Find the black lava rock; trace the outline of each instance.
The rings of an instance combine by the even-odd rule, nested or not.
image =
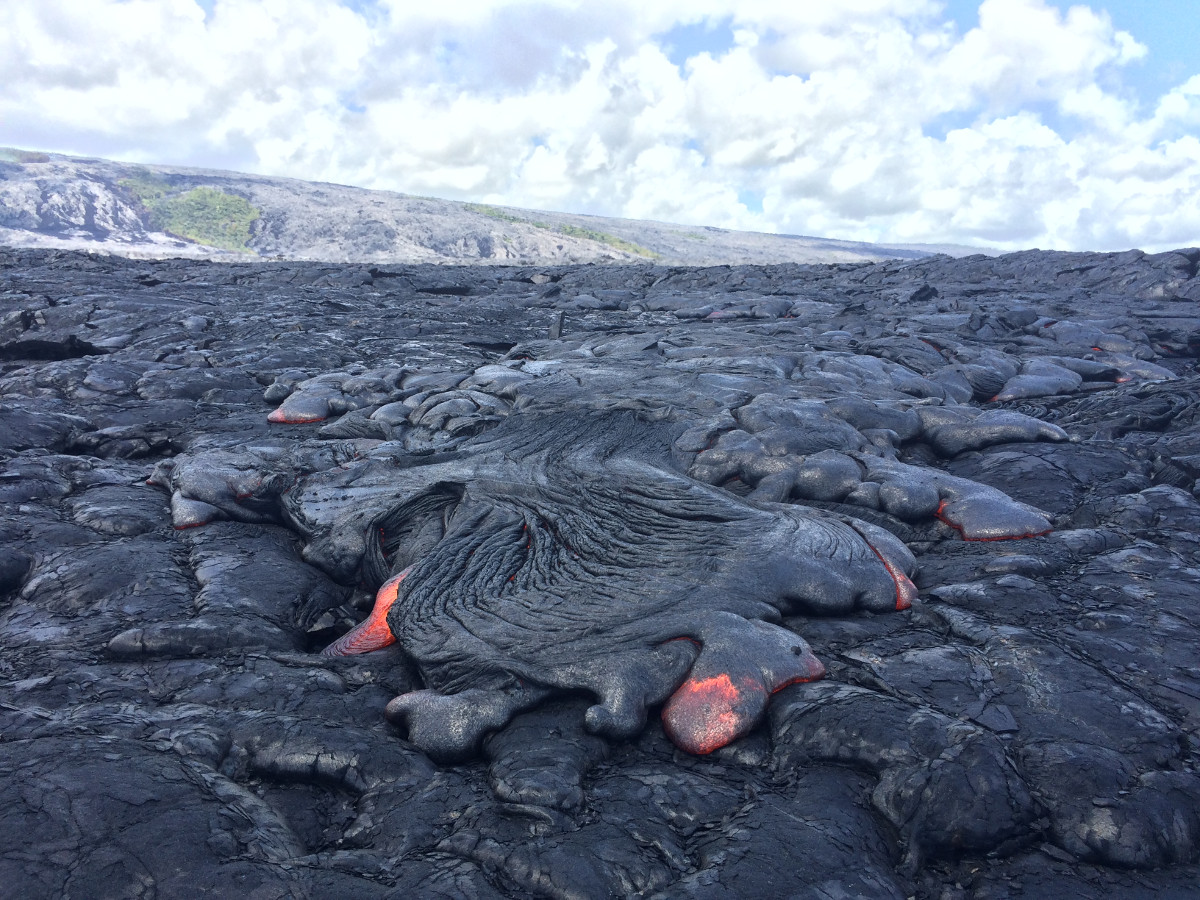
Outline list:
[[[131,261],[63,252],[0,250],[0,883],[11,896],[896,897],[1190,897],[1200,870],[1200,553],[1197,250],[1155,255],[1038,253],[833,266],[471,268]]]

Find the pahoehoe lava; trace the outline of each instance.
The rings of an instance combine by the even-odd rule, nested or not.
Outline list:
[[[406,577],[380,590],[390,632],[419,666],[429,688],[396,698],[388,707],[388,717],[407,724],[411,741],[440,759],[474,752],[484,735],[544,698],[549,690],[587,692],[599,700],[586,713],[587,730],[613,738],[631,738],[644,727],[648,708],[672,697],[663,714],[668,733],[681,748],[704,754],[726,744],[758,723],[768,695],[786,685],[819,677],[824,669],[801,638],[775,624],[786,614],[908,608],[912,556],[886,531],[780,505],[753,504],[669,471],[670,435],[627,412],[534,414],[524,410],[470,449],[472,476],[465,484],[448,481],[462,464],[435,465],[436,490],[454,503],[430,503],[418,493],[371,523],[369,547],[384,561],[397,554]],[[427,532],[431,517],[444,533],[428,550],[401,544],[390,555],[380,551],[391,531]],[[339,641],[336,653],[354,652]]]
[[[1200,677],[1194,659],[1200,591],[1200,431],[1196,419],[1200,250],[1155,255],[1042,253],[836,266],[468,268],[140,262],[59,252],[2,251],[0,341],[0,750],[3,883],[21,896],[699,896],[1188,896],[1200,846]]]

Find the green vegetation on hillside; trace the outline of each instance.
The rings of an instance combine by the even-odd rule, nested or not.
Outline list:
[[[648,258],[657,258],[658,254],[646,248],[608,233],[569,224],[555,225],[523,218],[490,205],[468,203],[464,206],[469,210],[496,220],[530,225],[534,227],[573,237],[594,241],[624,252]]]
[[[163,201],[166,196],[174,190],[168,181],[143,170],[137,172],[134,176],[118,181],[118,185],[126,190],[153,215],[155,206]]]
[[[24,164],[49,162],[50,158],[48,154],[38,151],[30,151],[7,147],[0,147],[0,160]]]
[[[246,251],[252,223],[261,217],[260,210],[241,197],[205,187],[197,187],[186,191],[149,172],[142,171],[119,182],[147,211],[151,227],[197,243],[232,251]]]
[[[611,234],[568,224],[558,226],[556,230],[565,235],[596,241],[621,251],[652,258],[658,255],[650,250]]]
[[[548,229],[550,226],[544,223],[532,222],[523,218],[513,215],[493,206],[483,204],[465,203],[464,205],[467,210],[498,220],[526,224],[530,224],[536,227]]]
[[[250,225],[260,217],[260,212],[243,198],[200,186],[180,196],[166,199],[162,205],[164,230],[196,242],[228,250],[245,250],[251,236]]]

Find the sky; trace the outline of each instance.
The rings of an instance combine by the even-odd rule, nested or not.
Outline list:
[[[837,4],[771,0],[450,0],[5,0],[0,5],[0,145],[151,163],[231,169],[502,205],[855,240],[965,244],[1003,249],[1154,250],[1200,245],[1200,21],[1195,0],[1100,0],[1076,4],[1036,0],[841,0]]]

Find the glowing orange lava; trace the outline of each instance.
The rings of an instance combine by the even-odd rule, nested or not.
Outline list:
[[[388,612],[397,599],[400,585],[411,570],[410,566],[384,583],[377,592],[373,609],[369,617],[322,651],[323,656],[341,656],[356,655],[381,649],[396,642],[387,622]]]
[[[904,572],[898,569],[875,547],[868,543],[868,545],[883,565],[894,582],[896,590],[896,601],[895,610],[900,611],[910,608],[913,600],[918,594],[916,587]]]
[[[766,693],[762,685],[749,678],[743,678],[741,687],[735,685],[727,673],[720,673],[712,677],[686,680],[672,696],[664,708],[662,715],[665,729],[672,742],[687,752],[700,755],[709,753],[729,743],[752,726],[759,710],[765,701]]]
[[[308,414],[290,414],[280,407],[269,414],[267,418],[269,422],[277,424],[306,424],[316,422],[323,421],[326,417]]]

